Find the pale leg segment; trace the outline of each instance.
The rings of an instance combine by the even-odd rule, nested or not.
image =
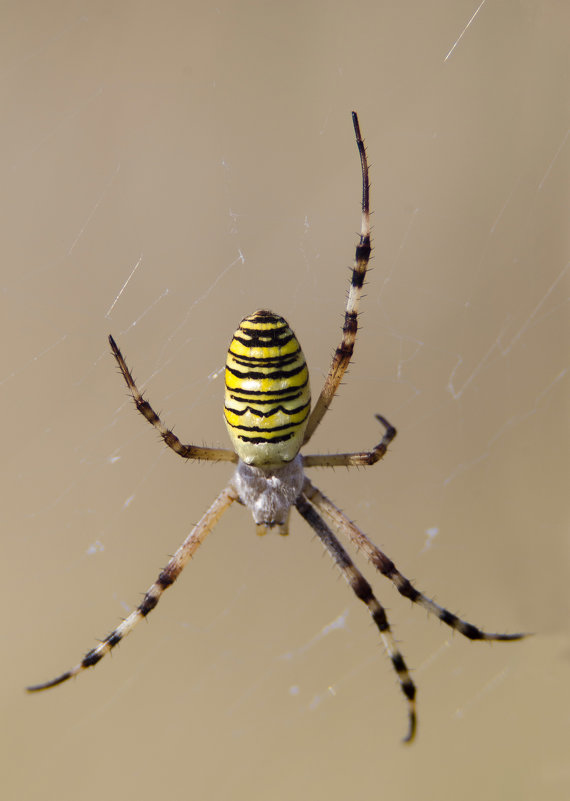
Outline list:
[[[163,440],[172,450],[185,459],[190,459],[220,461],[226,461],[237,463],[239,457],[231,450],[202,447],[181,443],[177,436],[163,424],[160,418],[145,399],[139,390],[117,344],[109,334],[109,342],[113,353],[138,410],[159,432]]]
[[[95,665],[131,631],[141,619],[145,618],[156,606],[163,592],[172,585],[187,563],[233,501],[238,500],[234,488],[226,487],[219,495],[201,519],[195,526],[146,593],[140,605],[123,620],[121,624],[108,635],[99,645],[88,652],[80,663],[51,681],[41,684],[28,687],[28,691],[33,692],[53,687],[71,678],[87,668]]]
[[[337,348],[324,386],[310,416],[304,436],[304,445],[308,442],[328,409],[352,357],[358,324],[358,308],[371,251],[370,229],[368,165],[364,143],[360,131],[357,114],[353,111],[352,116],[355,134],[361,162],[362,174],[362,209],[360,241],[357,246],[347,302],[341,343]]]
[[[432,600],[413,587],[410,581],[401,574],[391,560],[320,491],[306,477],[302,492],[310,501],[327,519],[334,529],[342,533],[353,543],[356,548],[362,551],[377,570],[392,581],[400,594],[421,606],[449,626],[471,640],[506,641],[518,640],[528,635],[521,633],[510,634],[488,633],[465,621]]]
[[[373,593],[370,585],[354,564],[333,533],[303,492],[296,501],[296,506],[299,512],[313,529],[337,565],[343,576],[355,594],[367,607],[380,633],[386,651],[397,674],[402,691],[408,701],[408,731],[403,742],[410,742],[415,735],[417,719],[415,701],[416,689],[402,655],[397,647],[389,625],[385,611]]]
[[[304,467],[309,467],[322,466],[326,467],[347,466],[367,466],[372,465],[384,457],[387,451],[389,445],[396,435],[396,429],[384,418],[377,413],[376,419],[385,427],[386,431],[380,443],[370,451],[339,454],[318,454],[303,456],[303,463]]]

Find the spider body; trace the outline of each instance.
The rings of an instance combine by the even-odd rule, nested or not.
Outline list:
[[[225,373],[225,421],[234,449],[240,460],[246,464],[262,468],[279,468],[293,460],[300,450],[308,421],[311,400],[308,371],[303,353],[292,330],[283,318],[267,310],[260,310],[243,320],[235,333],[228,350]]]
[[[305,468],[373,465],[383,457],[397,432],[382,415],[375,416],[385,430],[381,441],[369,451],[335,454],[300,455],[300,447],[308,442],[327,411],[351,359],[358,325],[358,306],[371,250],[370,235],[368,164],[357,117],[353,111],[353,122],[362,168],[362,211],[360,240],[357,246],[345,313],[342,337],[322,390],[311,412],[308,370],[297,339],[284,319],[263,309],[243,320],[230,343],[226,367],[225,419],[234,450],[184,445],[164,424],[140,392],[113,337],[109,336],[110,347],[139,412],[158,430],[165,443],[182,458],[236,463],[234,475],[191,531],[146,593],[142,601],[113,631],[72,668],[48,682],[27,688],[33,692],[56,686],[97,663],[155,608],[162,594],[173,582],[230,505],[236,501],[251,509],[259,535],[271,530],[286,535],[290,510],[294,506],[316,534],[359,600],[367,606],[395,671],[408,706],[408,730],[404,741],[411,742],[416,730],[416,688],[391,631],[384,608],[335,535],[344,535],[401,594],[471,640],[504,641],[520,639],[524,634],[490,634],[462,620],[421,593],[399,571],[392,561],[307,478]]]
[[[239,501],[251,510],[259,535],[271,528],[283,535],[287,534],[290,509],[301,492],[304,478],[302,459],[299,454],[308,421],[311,403],[308,369],[299,343],[290,327],[283,318],[267,310],[259,310],[242,320],[228,348],[225,375],[225,399],[224,414],[227,428],[239,461],[231,483],[237,493]]]

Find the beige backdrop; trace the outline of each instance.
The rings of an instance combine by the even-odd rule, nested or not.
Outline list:
[[[568,233],[568,4],[557,0],[361,2],[51,2],[3,2],[0,56],[2,195],[1,328],[3,653],[0,752],[3,794],[9,799],[232,799],[241,800],[388,798],[481,801],[568,799],[570,792],[568,680]],[[355,365],[313,443],[316,450],[362,449],[379,441],[375,412],[384,413],[400,430],[386,461],[369,470],[316,471],[315,479],[427,593],[475,623],[492,630],[537,632],[527,643],[486,645],[469,643],[400,598],[391,585],[360,562],[386,606],[419,689],[418,743],[404,748],[405,706],[375,628],[298,515],[287,538],[256,538],[250,514],[233,508],[150,619],[96,669],[41,696],[26,696],[23,686],[51,678],[71,665],[130,610],[229,475],[228,466],[184,463],[163,448],[129,401],[105,341],[112,331],[152,402],[188,442],[227,445],[221,413],[225,348],[240,318],[264,305],[285,316],[303,343],[316,395],[339,337],[344,297],[359,224],[359,166],[350,117],[357,108],[371,161],[375,257],[367,286]]]

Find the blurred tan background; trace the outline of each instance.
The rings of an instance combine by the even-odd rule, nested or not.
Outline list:
[[[3,2],[0,56],[2,195],[1,331],[3,644],[0,760],[5,799],[293,799],[398,798],[432,800],[568,799],[570,792],[568,673],[568,163],[568,3],[554,1],[468,2],[79,2]],[[147,622],[97,668],[42,696],[26,696],[22,687],[65,671],[127,614],[229,476],[228,466],[185,463],[163,448],[129,401],[105,341],[111,331],[152,403],[185,441],[227,446],[221,414],[225,349],[240,318],[265,305],[287,318],[304,346],[316,396],[340,334],[344,299],[359,226],[360,168],[349,115],[358,109],[371,164],[375,256],[367,285],[355,364],[310,450],[352,450],[370,447],[380,439],[374,412],[384,413],[400,430],[387,459],[371,470],[315,471],[314,480],[432,597],[489,631],[536,631],[527,642],[491,646],[469,643],[400,598],[391,585],[359,561],[384,603],[419,688],[419,730],[416,745],[404,748],[405,705],[372,623],[297,514],[289,538],[256,538],[250,514],[233,508]]]

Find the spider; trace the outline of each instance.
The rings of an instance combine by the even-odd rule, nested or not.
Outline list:
[[[337,454],[300,455],[300,448],[308,443],[327,411],[351,359],[357,331],[359,302],[371,251],[368,162],[356,112],[351,113],[361,165],[362,180],[361,231],[354,262],[341,339],[322,390],[312,411],[307,367],[299,343],[285,319],[268,310],[259,310],[242,320],[229,346],[225,374],[225,421],[234,450],[185,445],[167,428],[140,392],[114,338],[109,336],[111,350],[139,412],[158,430],[165,443],[182,458],[236,463],[235,473],[147,591],[141,603],[107,637],[85,655],[79,663],[51,681],[26,688],[32,692],[54,687],[97,663],[155,608],[164,591],[171,586],[225,511],[235,500],[251,510],[259,535],[272,531],[287,536],[290,510],[293,505],[317,535],[357,597],[367,606],[395,671],[408,706],[408,727],[404,742],[411,742],[416,732],[416,688],[392,634],[386,612],[334,533],[344,534],[378,571],[392,581],[398,592],[471,640],[514,641],[526,635],[487,633],[461,619],[418,591],[399,571],[391,560],[306,477],[304,468],[372,465],[383,458],[397,431],[381,414],[375,416],[385,431],[380,442],[369,451]]]

